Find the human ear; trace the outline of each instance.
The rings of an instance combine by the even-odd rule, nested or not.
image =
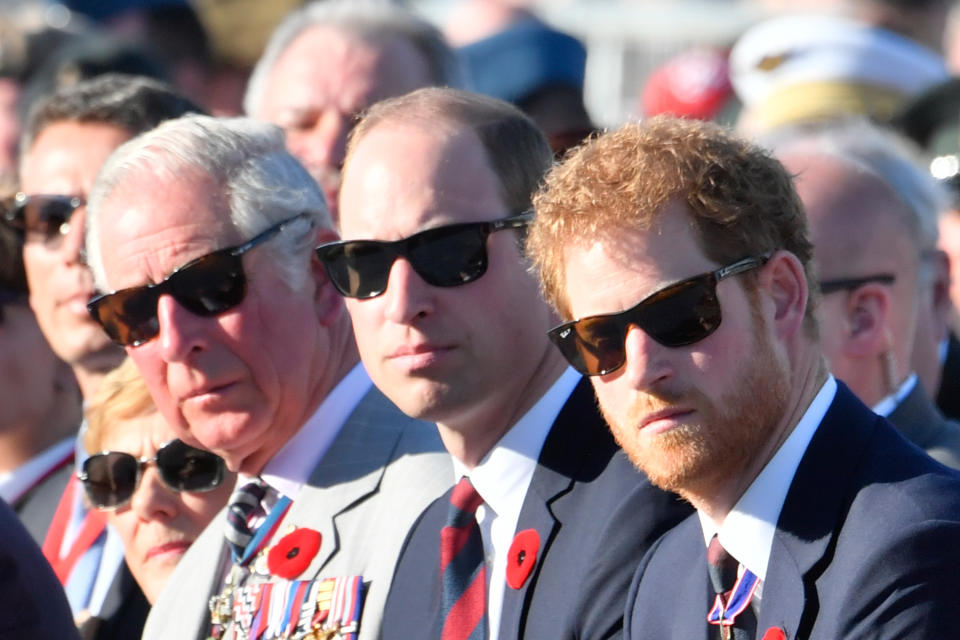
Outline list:
[[[777,334],[782,339],[790,338],[802,329],[808,301],[808,287],[803,266],[800,261],[793,253],[781,250],[774,253],[759,274],[760,287],[768,293],[774,305],[774,315],[773,319]]]

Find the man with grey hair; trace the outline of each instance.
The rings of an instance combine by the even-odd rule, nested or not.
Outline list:
[[[261,637],[260,624],[289,633],[316,633],[373,639],[379,634],[381,612],[403,536],[421,510],[450,484],[449,462],[431,425],[407,419],[374,388],[360,363],[343,303],[312,251],[316,243],[336,238],[320,189],[286,148],[278,128],[246,118],[223,120],[190,116],[168,123],[122,146],[105,165],[91,194],[87,238],[88,257],[98,288],[109,293],[90,300],[91,313],[137,364],[161,413],[184,440],[219,453],[241,475],[225,519],[214,522],[191,548],[150,615],[145,638]]]
[[[934,405],[915,371],[918,362],[929,360],[945,328],[935,328],[934,286],[943,258],[937,248],[937,214],[945,205],[945,194],[913,157],[904,142],[892,134],[860,120],[822,125],[779,144],[778,157],[795,176],[796,187],[808,214],[823,299],[819,307],[823,349],[833,373],[879,414],[889,418],[907,438],[945,464],[960,469],[960,425],[945,419]]]
[[[402,94],[424,86],[457,86],[461,84],[457,59],[434,26],[405,9],[386,3],[327,0],[312,3],[288,16],[276,29],[251,75],[244,101],[246,115],[277,124],[286,132],[288,150],[297,156],[323,188],[335,225],[338,221],[338,195],[347,137],[359,113],[377,101]]]

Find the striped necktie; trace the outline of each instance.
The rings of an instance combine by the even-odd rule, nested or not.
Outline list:
[[[487,640],[486,601],[486,571],[481,533],[474,514],[483,500],[466,477],[462,477],[450,495],[450,508],[446,525],[441,531],[440,566],[442,582],[442,614],[444,622],[441,640]]]
[[[708,571],[716,595],[712,609],[708,614],[708,622],[719,625],[721,640],[752,640],[755,636],[757,621],[750,603],[758,580],[750,571],[744,570],[742,577],[738,577],[740,563],[724,549],[716,535],[710,541],[707,551]]]
[[[260,507],[267,490],[268,485],[259,478],[255,478],[236,489],[232,495],[228,505],[225,532],[225,538],[231,549],[234,561],[238,561],[243,555],[245,549],[256,531],[250,529],[249,522],[251,517]]]

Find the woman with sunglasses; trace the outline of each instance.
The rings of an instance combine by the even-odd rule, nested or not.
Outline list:
[[[78,472],[91,506],[105,511],[109,522],[118,532],[123,543],[128,567],[150,603],[156,601],[181,557],[218,512],[225,506],[235,484],[236,475],[227,471],[222,459],[209,452],[194,448],[180,441],[157,410],[134,363],[128,359],[104,379],[87,413],[89,427],[84,439],[84,447],[91,454]]]

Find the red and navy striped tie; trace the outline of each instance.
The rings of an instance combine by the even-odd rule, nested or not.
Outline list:
[[[440,566],[442,585],[442,613],[444,621],[441,640],[487,640],[486,601],[486,572],[483,547],[479,526],[475,517],[475,512],[483,500],[466,477],[462,477],[453,490],[450,499],[450,509],[446,525],[441,531]]]

